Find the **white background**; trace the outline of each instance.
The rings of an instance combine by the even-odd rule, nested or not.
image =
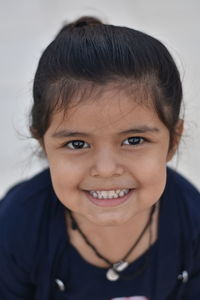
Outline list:
[[[15,182],[31,176],[45,165],[35,156],[34,151],[36,144],[30,137],[28,130],[28,114],[32,99],[32,81],[39,57],[44,49],[54,36],[65,21],[70,21],[82,15],[95,15],[110,23],[132,27],[146,32],[162,40],[174,56],[180,69],[183,81],[185,109],[185,130],[178,158],[173,161],[173,165],[200,188],[200,111],[200,2],[196,0],[185,1],[179,0],[170,0],[166,1],[156,0],[89,0],[82,1],[70,0],[0,0],[0,143],[0,196]]]

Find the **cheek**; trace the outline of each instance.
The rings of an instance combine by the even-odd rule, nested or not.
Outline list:
[[[74,163],[73,160],[68,159],[64,156],[61,156],[61,157],[49,160],[49,164],[53,185],[56,192],[58,195],[58,193],[63,195],[70,192],[70,190],[74,190],[78,188],[83,178],[85,172],[84,171],[84,167],[77,163]]]
[[[140,165],[138,163],[138,172],[136,173],[140,174],[139,176],[144,183],[146,182],[147,185],[153,185],[161,183],[165,180],[166,172],[166,159],[163,158],[165,157],[159,156],[161,157],[155,156],[153,157],[149,157],[151,158],[146,157]]]
[[[138,190],[140,195],[140,199],[146,203],[153,203],[159,199],[164,190],[166,183],[166,157],[163,153],[159,152],[161,153],[156,153],[156,155],[150,155],[144,156],[142,160],[139,160],[135,161],[134,168],[134,172],[136,176],[138,183]]]
[[[73,208],[77,206],[75,199],[77,199],[79,196],[80,191],[79,190],[80,176],[76,169],[69,168],[69,164],[67,167],[65,164],[52,164],[54,165],[50,165],[50,170],[52,182],[55,194],[56,194],[58,199],[62,202],[64,206],[71,208],[72,205],[72,209]]]
[[[141,177],[140,193],[140,198],[142,203],[144,200],[145,206],[146,206],[150,204],[153,204],[159,200],[165,188],[166,182],[166,166],[164,163],[161,167],[161,165],[154,165],[154,167],[148,169],[148,167],[146,172],[143,173],[145,174],[142,180],[142,178]]]
[[[138,155],[133,156],[132,163],[133,168],[136,172],[137,174],[141,174],[142,177],[146,177],[148,178],[150,177],[153,181],[153,177],[159,175],[159,172],[163,172],[161,171],[166,168],[167,158],[167,150],[163,147],[154,147],[149,151],[138,153]]]

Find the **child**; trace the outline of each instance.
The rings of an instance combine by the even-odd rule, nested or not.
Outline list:
[[[42,54],[35,76],[33,91],[34,102],[31,113],[31,133],[39,142],[49,163],[49,169],[45,170],[31,179],[17,185],[10,190],[0,204],[0,300],[43,300],[52,299],[85,300],[108,300],[112,299],[159,300],[200,299],[200,194],[188,181],[167,166],[177,149],[183,129],[183,121],[180,117],[180,109],[182,98],[182,87],[178,70],[170,54],[163,44],[151,36],[129,28],[102,24],[98,19],[91,17],[83,17],[73,23],[66,25]]]

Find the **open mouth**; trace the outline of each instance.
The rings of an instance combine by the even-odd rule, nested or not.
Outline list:
[[[119,190],[102,191],[89,191],[89,194],[93,197],[97,199],[115,199],[123,197],[129,193],[130,189],[117,189]]]
[[[86,191],[87,196],[92,203],[98,206],[107,207],[111,207],[119,205],[128,200],[129,198],[132,194],[134,190],[135,189],[119,189],[115,190],[100,190]]]

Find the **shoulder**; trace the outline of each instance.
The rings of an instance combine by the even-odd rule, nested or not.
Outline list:
[[[11,188],[8,191],[2,200],[6,200],[11,199],[14,197],[20,198],[23,197],[23,198],[32,197],[38,193],[43,192],[41,191],[45,189],[52,184],[51,183],[51,182],[49,169],[45,169],[31,178],[27,180],[21,182],[15,185]]]
[[[28,180],[18,184],[10,189],[3,199],[0,202],[0,251],[5,251],[7,254],[14,255],[16,260],[18,253],[23,258],[24,262],[30,262],[36,248],[40,243],[40,248],[44,242],[45,244],[45,235],[48,229],[48,221],[55,207],[58,203],[52,188],[49,169],[47,169]],[[39,243],[37,238],[43,236]]]
[[[184,176],[177,171],[173,169],[168,167],[167,170],[167,179],[171,184],[175,184],[178,188],[184,191],[191,191],[193,194],[193,192],[198,196],[200,195],[200,191]]]
[[[194,234],[197,238],[197,235],[200,236],[200,193],[196,187],[187,179],[176,171],[172,169],[168,168],[167,173],[167,182],[166,186],[168,198],[171,207],[177,211],[177,218],[179,217],[182,224],[185,228],[189,235]]]
[[[30,179],[19,183],[10,189],[4,197],[0,202],[0,222],[3,220],[5,223],[4,224],[16,222],[16,226],[24,220],[28,219],[31,215],[36,217],[45,205],[47,205],[47,200],[52,192],[52,188],[49,169],[47,169],[36,175]]]
[[[46,169],[33,177],[17,184],[11,188],[0,202],[0,217],[6,213],[9,213],[10,217],[14,215],[16,211],[20,211],[20,210],[36,208],[37,206],[41,207],[45,204],[47,200],[53,193],[53,191],[49,169]]]
[[[200,206],[200,191],[187,179],[182,175],[176,171],[170,168],[168,168],[167,171],[167,187],[171,192],[177,196],[182,199],[183,202],[189,202],[188,204],[192,206],[194,205],[196,206]]]

